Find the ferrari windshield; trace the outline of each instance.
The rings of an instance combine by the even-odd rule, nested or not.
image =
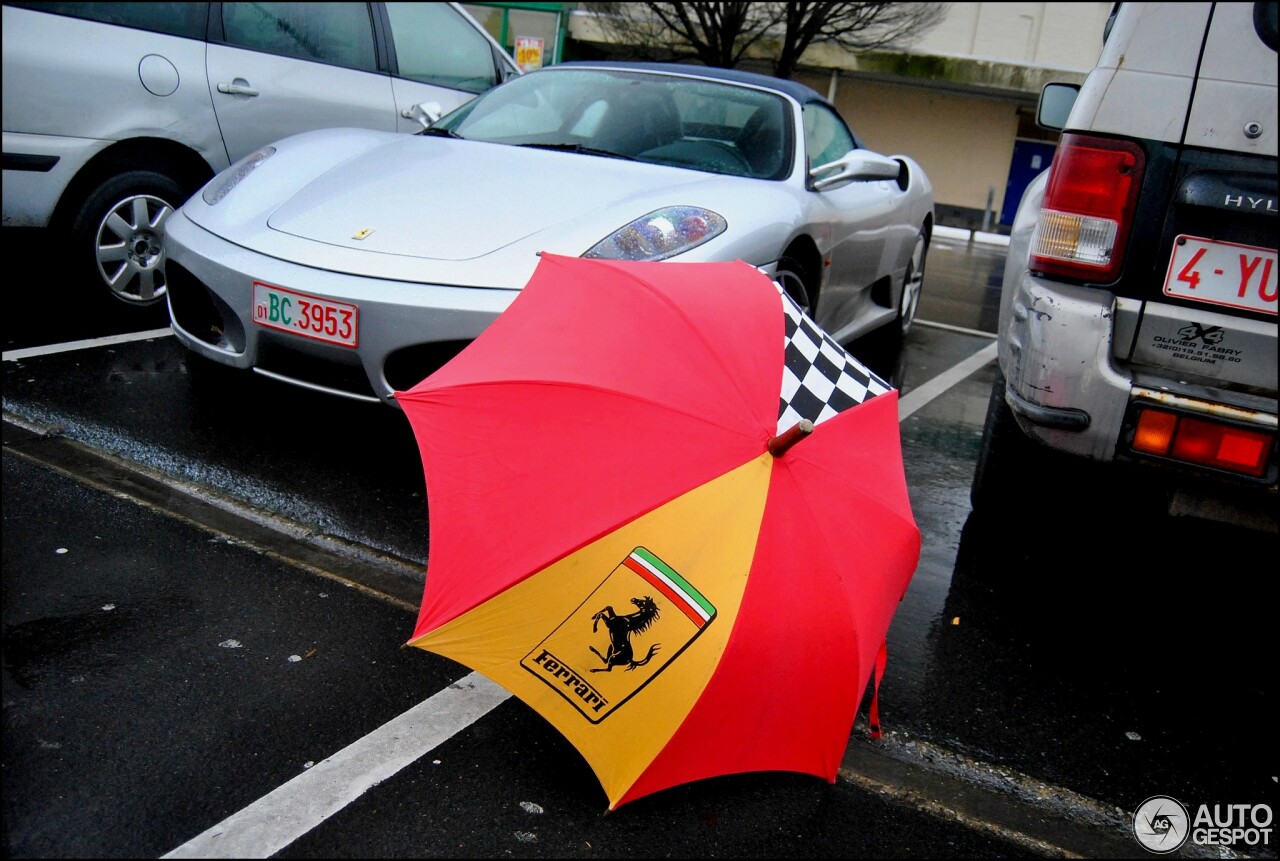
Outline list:
[[[544,147],[749,178],[782,179],[789,173],[792,162],[793,137],[790,102],[775,93],[716,81],[618,70],[550,68],[522,76],[474,99],[431,127],[464,139],[519,146]]]

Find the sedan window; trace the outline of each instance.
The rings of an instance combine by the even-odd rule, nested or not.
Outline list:
[[[257,2],[253,3],[222,3],[222,12],[225,37],[229,44],[262,52],[323,62],[364,71],[376,71],[376,57],[371,17],[367,3],[341,2],[326,3],[306,2]]]
[[[476,93],[491,89],[498,81],[498,75],[489,46],[483,35],[447,4],[427,2],[395,2],[385,4],[394,43],[399,76],[415,81]]]
[[[205,37],[208,4],[193,2],[166,3],[134,2],[5,2],[5,6],[18,6],[49,13],[63,15],[188,38],[201,39]]]

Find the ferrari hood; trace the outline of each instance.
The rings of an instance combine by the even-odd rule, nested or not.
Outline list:
[[[662,186],[677,193],[667,202],[679,204],[680,175],[688,173],[688,186],[704,184],[707,175],[589,155],[421,136],[400,136],[326,170],[278,206],[267,219],[271,230],[315,242],[360,251],[443,261],[471,260],[544,232],[560,234],[559,228],[600,218],[597,241],[624,224],[614,222],[613,208],[652,192],[655,183],[654,170],[663,172]],[[633,212],[626,220],[645,213]]]

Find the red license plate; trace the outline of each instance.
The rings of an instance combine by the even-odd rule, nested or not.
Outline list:
[[[353,304],[338,302],[256,281],[253,284],[253,320],[257,324],[304,337],[353,348],[358,345],[358,307]]]
[[[1277,311],[1277,252],[1273,250],[1182,235],[1177,237],[1164,285],[1165,295],[1201,302],[1275,315]]]

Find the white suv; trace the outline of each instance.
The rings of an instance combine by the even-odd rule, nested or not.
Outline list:
[[[1277,469],[1277,3],[1128,3],[1117,4],[1100,60],[1080,89],[1051,83],[1040,97],[1040,124],[1063,131],[1051,167],[1028,188],[1013,223],[1003,286],[998,335],[999,365],[971,493],[975,512],[1089,514],[1107,502],[1276,530]]]
[[[3,7],[3,224],[7,227],[48,227],[70,236],[69,261],[124,302],[149,306],[165,295],[162,240],[165,219],[211,176],[260,146],[295,133],[323,127],[346,126],[413,132],[423,127],[415,117],[449,110],[517,73],[519,68],[490,35],[457,4],[428,2],[226,3],[4,2]]]

